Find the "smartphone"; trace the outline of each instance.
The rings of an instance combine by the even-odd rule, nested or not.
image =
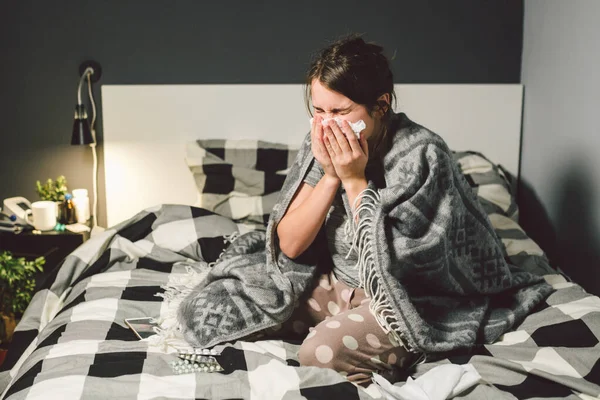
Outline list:
[[[125,319],[125,322],[140,340],[147,338],[157,333],[156,329],[160,329],[160,325],[152,321],[155,318],[147,317],[143,317],[141,318],[133,318]]]

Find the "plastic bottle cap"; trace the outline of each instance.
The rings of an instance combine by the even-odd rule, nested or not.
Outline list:
[[[66,194],[65,195],[65,200],[69,200],[73,198],[72,194],[68,193]]]
[[[74,189],[73,192],[73,196],[77,198],[80,197],[87,197],[88,195],[88,190],[86,189],[80,188],[82,189]]]

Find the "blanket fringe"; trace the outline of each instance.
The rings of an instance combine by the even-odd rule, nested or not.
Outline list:
[[[208,263],[208,266],[212,268],[213,266],[221,261],[223,256],[225,252],[228,247],[226,244],[229,243],[229,244],[233,243],[236,239],[240,237],[240,235],[238,231],[236,231],[232,233],[233,234],[223,236],[224,240],[223,241],[225,245],[223,251],[221,252],[216,260],[210,263]]]
[[[155,294],[155,296],[164,298],[163,305],[167,310],[158,318],[154,318],[153,322],[157,323],[160,327],[154,329],[157,334],[148,338],[150,345],[155,346],[164,351],[168,351],[174,348],[180,350],[188,350],[192,347],[184,340],[181,324],[178,322],[177,313],[180,304],[205,277],[210,269],[221,260],[227,248],[227,243],[231,244],[241,235],[236,231],[228,235],[224,235],[223,240],[225,245],[223,250],[215,261],[210,263],[204,264],[206,266],[201,270],[196,267],[189,265],[185,265],[186,273],[179,276],[172,274],[169,279],[169,282],[161,287],[165,292]]]
[[[147,339],[151,345],[159,348],[164,351],[168,351],[169,347],[177,349],[184,349],[190,347],[183,337],[180,324],[177,318],[177,311],[181,303],[205,277],[209,270],[208,263],[206,267],[200,270],[196,267],[185,265],[186,273],[182,274],[172,274],[167,284],[160,287],[166,291],[155,294],[155,296],[164,298],[163,305],[167,310],[158,318],[154,318],[153,322],[159,324],[160,328],[155,328],[156,335],[151,336]]]
[[[407,342],[396,316],[388,300],[379,283],[380,278],[375,268],[373,239],[370,230],[373,221],[377,206],[380,202],[380,196],[378,192],[366,187],[355,199],[353,204],[352,225],[350,219],[346,222],[345,235],[348,231],[348,225],[353,228],[352,232],[353,236],[351,249],[346,256],[346,260],[354,249],[358,254],[358,274],[360,287],[364,288],[366,295],[371,299],[369,306],[380,326],[397,344],[404,347],[410,352],[416,352]],[[364,199],[371,200],[367,202],[361,201]],[[356,207],[359,201],[361,206]]]

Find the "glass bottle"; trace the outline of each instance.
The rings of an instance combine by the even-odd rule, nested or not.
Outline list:
[[[63,208],[64,213],[63,218],[65,224],[73,224],[77,222],[76,210],[72,194],[66,193]]]

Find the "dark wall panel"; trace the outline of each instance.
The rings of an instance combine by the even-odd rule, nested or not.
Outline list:
[[[0,129],[2,152],[0,159],[0,197],[23,195],[35,201],[35,180],[66,174],[70,188],[85,187],[91,191],[91,152],[88,147],[69,147],[79,63],[90,58],[100,61],[103,68],[102,84],[301,83],[311,55],[332,39],[351,32],[364,33],[366,39],[383,44],[392,60],[396,83],[518,83],[520,78],[523,8],[522,1],[489,0],[427,1],[318,1],[287,2],[277,1],[249,2],[240,0],[219,2],[195,1],[70,1],[52,2],[20,0],[1,2],[0,9]],[[99,145],[100,166],[100,223],[104,221],[102,149]],[[100,104],[100,89],[96,86],[96,100]],[[98,133],[101,141],[102,132],[100,119]]]

